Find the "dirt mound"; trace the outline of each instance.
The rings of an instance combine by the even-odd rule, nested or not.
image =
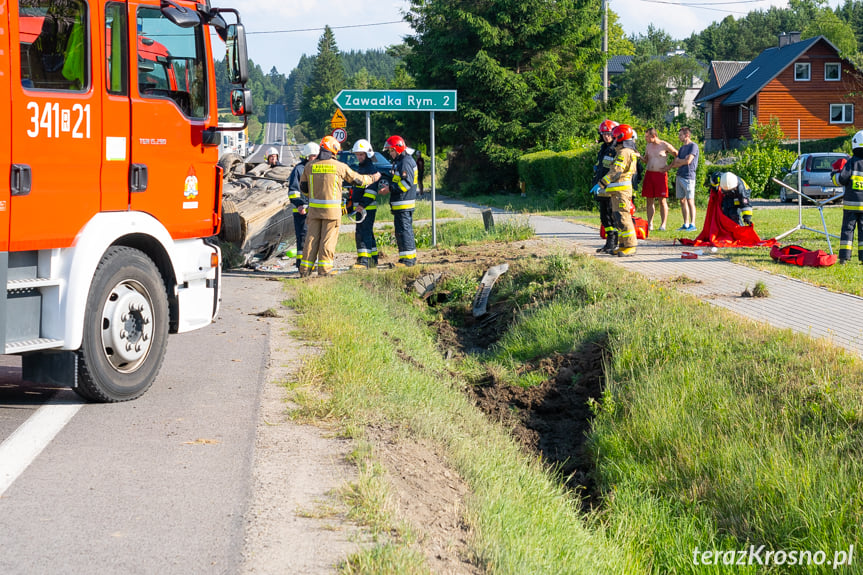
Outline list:
[[[598,400],[602,393],[605,378],[604,367],[607,363],[607,351],[602,342],[591,342],[567,354],[558,354],[542,359],[530,368],[546,373],[548,377],[541,385],[524,388],[497,381],[491,376],[481,384],[468,389],[479,407],[491,417],[513,428],[513,435],[527,448],[540,453],[551,466],[558,470],[566,484],[573,489],[582,490],[588,498],[594,495],[594,483],[592,478],[593,462],[586,448],[586,435],[589,431],[593,414],[590,407],[591,400]]]

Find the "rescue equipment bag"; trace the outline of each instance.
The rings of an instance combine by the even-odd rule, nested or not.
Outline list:
[[[775,245],[771,249],[770,255],[772,259],[778,262],[810,267],[828,267],[833,265],[837,260],[837,255],[828,254],[822,250],[808,250],[798,245],[790,245],[782,247]]]

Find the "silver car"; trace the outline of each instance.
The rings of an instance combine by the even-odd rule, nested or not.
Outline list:
[[[843,188],[832,183],[831,179],[832,163],[842,158],[849,159],[848,154],[833,152],[835,153],[815,153],[803,154],[797,158],[791,168],[783,170],[785,174],[782,179],[784,183],[796,189],[798,188],[798,170],[801,170],[802,193],[806,196],[817,200],[830,198],[842,192]],[[780,202],[791,202],[797,200],[798,194],[780,185]]]

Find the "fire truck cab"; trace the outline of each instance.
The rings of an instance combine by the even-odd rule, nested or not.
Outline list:
[[[0,300],[0,345],[6,354],[21,354],[24,380],[70,386],[86,399],[107,402],[135,399],[149,388],[161,367],[169,335],[207,326],[219,309],[221,253],[214,239],[221,224],[221,175],[217,165],[219,138],[212,37],[226,42],[229,77],[238,87],[230,97],[237,116],[250,112],[250,95],[242,86],[247,80],[245,36],[237,11],[184,0],[0,0],[0,277],[8,288]],[[237,23],[227,25],[223,13],[232,13]]]

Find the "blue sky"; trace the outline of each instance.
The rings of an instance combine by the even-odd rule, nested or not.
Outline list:
[[[410,3],[400,0],[375,0],[371,2],[336,0],[324,2],[309,0],[213,0],[213,5],[234,7],[239,10],[248,33],[250,58],[267,72],[274,66],[285,76],[294,68],[303,53],[311,55],[317,53],[317,44],[325,24],[333,28],[337,44],[342,51],[374,49],[400,43],[403,37],[411,33],[410,27],[404,23],[369,26],[365,25],[402,20],[401,11],[406,9]],[[730,14],[738,18],[752,10],[766,9],[772,5],[787,6],[787,0],[673,0],[610,0],[610,8],[620,16],[620,21],[627,34],[645,32],[649,23],[663,29],[675,38],[685,38]],[[828,0],[831,6],[837,6],[841,0]],[[682,6],[682,2],[700,6]],[[292,32],[266,33],[287,30]]]

